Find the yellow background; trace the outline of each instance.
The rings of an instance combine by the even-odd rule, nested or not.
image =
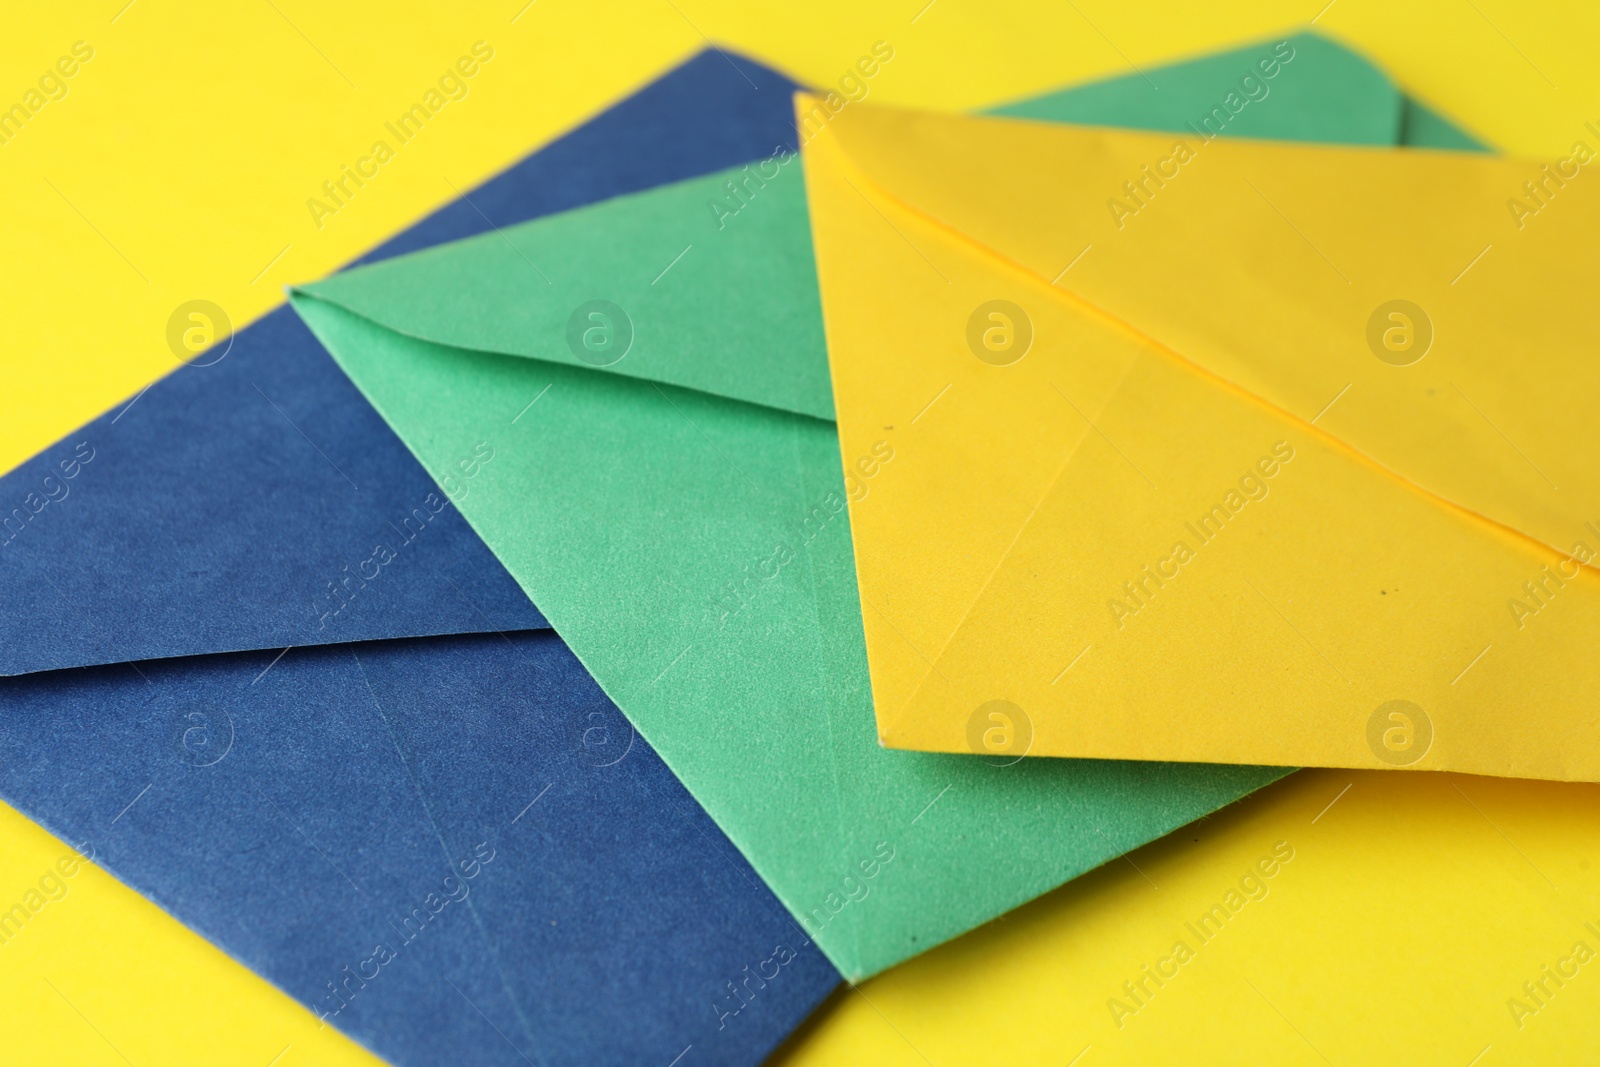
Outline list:
[[[1573,3],[1526,7],[1501,0],[1400,4],[1385,0],[1253,4],[1248,11],[1162,0],[1065,4],[953,0],[763,5],[736,0],[330,5],[298,0],[245,0],[222,6],[111,0],[10,6],[0,38],[0,107],[10,106],[78,39],[96,55],[0,152],[0,316],[0,470],[5,470],[175,367],[164,334],[172,310],[192,298],[217,301],[239,327],[278,304],[283,286],[330,271],[715,40],[820,86],[833,82],[879,39],[897,51],[870,88],[880,102],[963,110],[1241,42],[1309,21],[1363,50],[1411,91],[1501,148],[1534,156],[1564,153],[1587,119],[1600,117],[1599,11]],[[859,1062],[881,1045],[886,1056],[908,1054],[882,1035],[909,1028],[934,1062],[1068,1062],[1081,1008],[1087,1067],[1102,1055],[1175,1056],[1295,1062],[1293,1018],[1337,1062],[1414,1059],[1406,1050],[1470,1061],[1477,1031],[1495,1035],[1483,1063],[1554,1058],[1553,1044],[1592,1035],[1600,978],[1584,972],[1519,1034],[1493,1015],[1594,907],[1600,824],[1593,789],[1431,776],[1302,775],[1221,817],[1217,846],[1181,835],[1148,849],[1155,891],[1122,863],[872,984],[843,1001],[801,1045],[808,1062]],[[356,1062],[370,1058],[101,872],[85,871],[0,952],[0,1002],[7,1006],[6,1058],[15,1062],[268,1064]],[[1195,965],[1252,976],[1285,1015],[1267,1014],[1224,979],[1189,973],[1111,1039],[1096,1037],[1102,978],[1158,947],[1166,917],[1233,878],[1238,858],[1277,836],[1307,843],[1254,917],[1267,919]],[[345,209],[316,228],[305,203],[480,38],[496,57]],[[65,848],[8,810],[0,813],[0,900],[14,900]],[[1357,784],[1308,834],[1306,813],[1349,778]]]
[[[1592,1063],[1600,1026],[1600,958],[1592,960],[1519,1029],[1506,1001],[1583,941],[1600,953],[1600,939],[1583,925],[1600,926],[1596,787],[1435,774],[1307,770],[860,987],[836,996],[832,1009],[796,1038],[781,1067],[868,1063],[881,1067],[1006,1063],[1085,1067],[1152,1064],[1255,1064],[1356,1067],[1385,1064],[1491,1067]],[[1295,854],[1207,945],[1187,930],[1281,840]],[[1195,956],[1119,1028],[1107,1001],[1115,996],[1132,1005],[1122,987],[1170,952],[1182,938]]]

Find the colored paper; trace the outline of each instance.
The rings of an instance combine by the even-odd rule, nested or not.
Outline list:
[[[801,179],[792,154],[781,151],[753,164],[358,270],[297,291],[295,307],[428,469],[442,475],[466,442],[489,441],[498,458],[461,510],[592,672],[848,978],[861,978],[955,935],[1277,776],[1278,771],[1107,763],[986,762],[885,752],[874,745],[845,502],[894,480],[901,438],[889,424],[875,440],[847,453],[853,472],[841,479]],[[1329,63],[1342,100],[1349,82],[1370,87],[1371,69],[1351,56],[1314,47],[1308,59]],[[1398,132],[1399,98],[1389,89],[1370,130],[1391,140]],[[1086,90],[1125,99],[1117,85]]]
[[[472,497],[498,456],[476,447],[435,484],[289,309],[251,326],[0,480],[0,491],[15,502],[0,549],[7,615],[0,692],[0,795],[345,1033],[397,1064],[667,1062],[688,1052],[711,1063],[758,1063],[838,982],[838,974],[600,690],[450,503]],[[445,240],[757,154],[792,130],[786,79],[745,61],[709,52],[445,210],[373,255],[425,240]],[[24,900],[20,919],[0,917],[0,948],[43,911]],[[670,137],[661,132],[660,114],[678,117]]]
[[[851,502],[867,634],[880,736],[890,746],[952,752],[991,748],[1011,754],[1427,769],[1567,780],[1600,778],[1590,697],[1600,673],[1585,644],[1600,622],[1600,584],[1591,566],[1600,537],[1600,467],[1584,416],[1600,396],[1600,373],[1583,354],[1600,341],[1600,324],[1581,296],[1590,267],[1581,243],[1600,226],[1600,194],[1572,176],[1589,149],[1577,144],[1539,217],[1517,221],[1516,196],[1540,164],[1454,152],[1387,152],[923,115],[867,106],[839,113],[808,145],[807,173],[843,451],[853,456],[909,417],[917,435],[870,499]],[[998,714],[1009,724],[1003,737],[978,730]]]
[[[243,7],[199,21],[160,6],[90,13],[54,5],[16,10],[4,45],[15,70],[39,69],[85,33],[102,56],[5,149],[7,189],[23,204],[49,192],[45,176],[72,200],[14,217],[6,281],[16,372],[0,424],[6,469],[173,366],[161,331],[174,304],[202,293],[225,302],[238,325],[276,303],[278,283],[327,270],[475,182],[703,41],[696,29],[826,85],[861,51],[886,25],[895,43],[909,43],[873,96],[913,106],[968,108],[1099,72],[1153,67],[1175,56],[1249,38],[1307,16],[1303,5],[1280,3],[1230,10],[1159,4],[1107,20],[1085,9],[1117,43],[1112,48],[1072,8],[1031,3],[935,7],[906,28],[906,12],[852,0],[775,18],[740,4],[697,4],[691,25],[668,7],[618,21],[588,5],[538,4],[488,32],[504,61],[435,127],[353,207],[320,232],[309,224],[304,198],[429,82],[437,62],[485,29],[481,11],[440,7],[389,22]],[[369,1055],[103,872],[92,868],[5,950],[0,984],[22,1024],[8,1032],[8,1046],[20,1059],[80,1063],[373,1062]],[[1514,49],[1478,11],[1337,5],[1318,20],[1384,60],[1407,85],[1496,140],[1526,153],[1561,153],[1584,118],[1592,67],[1584,62],[1589,12],[1558,4],[1559,17],[1519,22]],[[0,843],[13,899],[66,848],[0,805]],[[1570,827],[1559,815],[1581,809],[1566,791],[1530,786],[1522,814],[1557,837]],[[1488,870],[1502,857],[1448,849],[1425,856],[1439,871]],[[1438,937],[1460,937],[1456,913],[1401,911],[1405,938],[1423,943],[1413,919],[1435,917]],[[605,27],[605,69],[591,62],[597,26]],[[1558,95],[1516,48],[1562,82]],[[325,57],[330,55],[361,87],[351,92]],[[118,253],[125,253],[152,279],[147,287]],[[1386,871],[1382,858],[1363,854],[1354,860]],[[119,166],[103,166],[108,144],[118,151]],[[1361,897],[1389,899],[1375,882]],[[88,315],[82,293],[97,294]]]
[[[0,675],[180,656],[455,633],[547,628],[542,617],[450,504],[450,496],[471,492],[473,480],[458,471],[444,490],[421,470],[291,312],[282,308],[227,341],[225,356],[163,379],[136,400],[96,420],[0,479],[8,510],[0,516],[0,595],[17,609],[0,615]]]

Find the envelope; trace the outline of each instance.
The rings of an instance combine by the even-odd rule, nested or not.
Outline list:
[[[803,192],[795,156],[782,150],[748,165],[358,270],[295,291],[294,307],[426,467],[441,476],[478,441],[493,447],[497,460],[459,507],[597,679],[848,978],[862,978],[979,924],[1071,877],[1219,806],[1283,772],[1153,764],[985,760],[883,751],[875,744],[846,498],[870,500],[896,477],[901,438],[891,425],[845,452],[851,472],[842,478]],[[1401,99],[1378,77],[1373,129],[1391,143],[1399,131]],[[1377,77],[1358,60],[1357,83]]]
[[[951,752],[973,750],[996,714],[1031,755],[1427,769],[1568,780],[1600,778],[1591,696],[1600,670],[1585,644],[1599,622],[1600,465],[1586,415],[1600,394],[1600,370],[1584,355],[1600,338],[1600,323],[1581,296],[1592,266],[1582,244],[1600,229],[1600,193],[1574,177],[1591,144],[1550,165],[1471,155],[1206,139],[1238,93],[1178,136],[857,108],[833,117],[808,144],[807,176],[843,454],[853,458],[895,424],[915,435],[871,497],[851,504],[879,735],[888,746]]]
[[[837,973],[645,742],[631,728],[457,512],[501,458],[477,449],[437,484],[420,468],[288,308],[193,356],[180,370],[0,479],[6,511],[0,536],[0,673],[0,796],[357,1041],[394,1063],[626,1063],[688,1056],[719,1063],[758,1063],[840,981]],[[759,154],[792,131],[786,78],[743,60],[708,52],[373,253],[456,237]],[[65,868],[0,904],[0,949],[26,951],[85,876],[70,852]]]

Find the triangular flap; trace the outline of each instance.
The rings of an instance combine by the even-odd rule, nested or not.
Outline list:
[[[821,419],[831,419],[833,412],[818,320],[815,275],[797,159],[793,154],[778,154],[750,165],[611,200],[344,273],[298,290],[299,294],[329,301],[400,334],[457,348],[519,356],[667,384]]]
[[[1071,296],[1157,346],[1330,436],[1422,490],[1564,552],[1600,506],[1600,452],[1582,427],[1600,399],[1600,366],[1584,355],[1600,346],[1600,319],[1585,300],[1600,268],[1584,249],[1600,227],[1600,187],[1571,178],[1594,152],[1581,145],[1564,161],[1568,179],[1536,164],[1461,153],[1399,152],[1174,136],[922,114],[863,106],[840,116],[831,129],[860,182]],[[1556,219],[1535,218],[1528,174],[1543,182],[1545,207]]]
[[[1561,555],[1418,487],[1339,440],[1347,426],[1300,416],[1237,386],[1065,288],[1084,264],[1071,265],[1057,285],[1009,248],[1027,248],[1066,192],[1032,201],[1045,222],[1026,234],[1003,231],[1005,194],[964,209],[989,230],[977,241],[846,154],[838,137],[818,137],[807,148],[807,173],[843,449],[851,456],[900,420],[894,471],[851,511],[881,737],[896,747],[947,752],[1361,767],[1380,765],[1591,781],[1593,661],[1583,653],[1600,616],[1591,534],[1577,518]],[[967,121],[918,116],[857,139],[872,151],[897,138],[914,171],[901,184],[920,192],[997,156],[1016,168],[1061,161],[1007,150],[1002,137],[960,139]],[[1085,171],[1128,159],[1154,139],[993,123],[1003,132],[1070,133]],[[1389,159],[1477,168],[1481,161],[1442,153],[1393,152]],[[1151,268],[1151,299],[1181,303],[1178,281]],[[1440,362],[1466,380],[1465,344]],[[1287,310],[1311,316],[1318,305],[1309,295]],[[1283,314],[1281,303],[1260,302],[1252,315]],[[1525,730],[1535,693],[1542,729]],[[1298,351],[1326,342],[1300,330]],[[1568,413],[1559,428],[1570,433],[1583,424]],[[1220,171],[1223,144],[1205,146]],[[1250,321],[1226,338],[1254,337]]]
[[[462,471],[441,489],[414,460],[287,307],[248,327],[196,365],[181,369],[0,479],[10,510],[0,516],[0,599],[9,607],[0,620],[0,675],[160,658],[406,637],[541,628],[549,625],[455,510],[451,500],[472,487]]]

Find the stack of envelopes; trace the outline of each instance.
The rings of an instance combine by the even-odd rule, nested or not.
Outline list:
[[[968,116],[924,114],[815,94],[742,57],[708,51],[413,227],[5,476],[9,498],[34,500],[5,521],[0,622],[0,796],[367,1048],[392,1063],[760,1063],[834,990],[879,974],[1305,766],[1439,770],[1558,780],[1600,780],[1589,643],[1600,621],[1600,469],[1584,417],[1600,393],[1587,244],[1600,204],[1575,172],[1494,157],[1341,46],[1302,34]]]

